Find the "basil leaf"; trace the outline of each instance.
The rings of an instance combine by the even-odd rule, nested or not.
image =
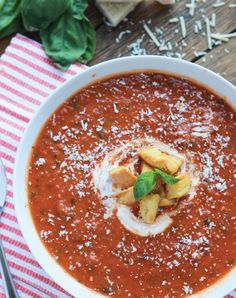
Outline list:
[[[46,53],[53,61],[57,66],[63,70],[69,69],[70,64],[77,60],[84,54],[87,47],[87,43],[86,34],[83,29],[81,21],[71,17],[70,11],[67,11],[62,15],[48,27],[40,32],[41,37],[44,48]]]
[[[159,169],[155,169],[154,171],[156,174],[157,175],[161,177],[164,182],[170,185],[177,183],[179,180],[180,182],[180,179],[172,176],[163,171]]]
[[[0,0],[0,12],[4,4],[5,0]]]
[[[66,0],[33,0],[35,1],[29,0],[23,0],[22,3],[21,7],[21,11],[25,28],[29,31],[39,30],[44,29],[47,27],[61,15],[64,13],[69,6],[70,5],[70,1]]]
[[[96,47],[96,34],[95,30],[90,21],[86,18],[85,18],[82,23],[83,30],[86,32],[87,43],[87,47],[85,52],[77,61],[81,63],[86,63],[91,60],[94,54]]]
[[[21,15],[18,15],[9,25],[2,30],[0,32],[0,39],[1,39],[7,36],[17,32],[23,32],[25,31],[24,28],[21,17]]]
[[[134,196],[137,201],[139,201],[153,190],[156,185],[158,175],[165,183],[170,184],[174,184],[181,180],[180,179],[172,176],[163,171],[159,169],[155,169],[152,171],[148,171],[143,173],[139,175],[134,186]]]
[[[139,201],[145,196],[151,192],[155,186],[157,181],[157,174],[153,171],[147,171],[138,176],[138,177],[134,186],[134,196],[137,201]]]
[[[5,0],[3,4],[1,3],[2,6],[0,12],[0,31],[1,31],[13,22],[15,18],[19,15],[20,11],[20,0]]]
[[[71,8],[73,17],[79,20],[82,20],[84,17],[84,13],[86,9],[88,6],[88,0],[71,0]]]

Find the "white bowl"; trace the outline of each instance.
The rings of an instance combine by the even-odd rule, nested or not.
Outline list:
[[[30,122],[21,141],[17,154],[14,173],[14,197],[17,217],[23,234],[30,249],[35,258],[44,269],[52,278],[56,282],[63,288],[75,297],[92,298],[104,297],[78,282],[65,271],[50,255],[42,243],[33,223],[27,204],[27,189],[26,185],[27,179],[26,175],[31,149],[43,125],[50,115],[55,111],[58,106],[79,89],[92,82],[105,76],[119,73],[130,72],[138,70],[152,70],[174,74],[179,76],[183,76],[196,81],[217,93],[227,100],[236,109],[236,88],[230,83],[218,75],[209,70],[195,64],[186,61],[170,58],[154,56],[141,56],[137,57],[128,57],[116,59],[102,63],[87,69],[82,73],[77,75],[69,81],[56,90],[41,106]],[[235,288],[236,284],[236,267],[216,283],[210,287],[192,296],[195,297],[201,297],[214,298],[221,297],[225,295]]]

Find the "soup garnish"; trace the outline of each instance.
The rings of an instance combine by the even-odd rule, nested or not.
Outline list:
[[[140,208],[140,213],[142,218],[145,223],[151,224],[155,221],[159,206],[162,207],[174,205],[176,201],[175,199],[179,199],[187,194],[191,187],[191,179],[189,174],[185,173],[180,173],[177,177],[172,176],[160,169],[160,168],[167,170],[170,173],[176,173],[179,169],[183,162],[180,158],[173,157],[158,150],[152,147],[142,149],[137,154],[143,159],[140,173],[137,178],[127,167],[121,166],[116,167],[109,172],[112,183],[114,189],[124,189],[121,191],[114,193],[114,197],[116,197],[119,204],[127,205],[129,206],[136,203],[137,201],[141,201],[139,206]],[[153,168],[150,166],[159,167],[159,168]]]

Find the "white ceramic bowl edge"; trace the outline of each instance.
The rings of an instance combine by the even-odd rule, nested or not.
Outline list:
[[[127,57],[116,59],[102,63],[87,69],[83,72],[77,75],[59,88],[44,102],[30,122],[22,138],[17,154],[15,165],[13,184],[15,205],[17,217],[22,231],[28,245],[35,258],[44,269],[58,284],[75,297],[92,298],[102,297],[103,296],[87,288],[83,285],[79,283],[60,267],[52,257],[48,253],[40,239],[33,224],[27,204],[26,172],[31,149],[40,131],[42,126],[48,118],[59,105],[79,89],[95,80],[102,78],[109,75],[140,70],[152,70],[169,73],[194,80],[212,90],[216,93],[227,99],[230,104],[236,108],[236,89],[232,84],[213,72],[195,64],[186,61],[170,58],[154,56],[140,56],[136,57]],[[235,288],[236,272],[236,268],[211,287],[193,296],[194,297],[203,297],[214,298],[221,297]]]

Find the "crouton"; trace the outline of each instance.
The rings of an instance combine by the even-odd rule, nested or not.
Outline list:
[[[113,195],[117,198],[117,202],[120,204],[127,205],[131,205],[136,202],[134,196],[133,191],[133,187],[131,187],[127,189],[120,192],[115,193],[115,195]]]
[[[136,177],[127,167],[123,166],[120,166],[115,168],[110,171],[109,175],[112,181],[113,188],[119,188],[124,189],[133,186],[136,181],[137,178]]]
[[[150,224],[151,224],[155,221],[158,209],[158,207],[160,200],[160,196],[157,194],[150,194],[152,195],[148,195],[140,201],[140,213],[144,222]]]
[[[188,194],[189,191],[191,187],[191,179],[188,173],[184,173],[186,174],[181,174],[176,177],[180,179],[180,181],[175,184],[171,185],[166,185],[167,195],[167,199],[178,199]]]
[[[151,166],[162,170],[168,172],[166,173],[172,174],[176,173],[179,169],[183,161],[179,158],[168,155],[158,150],[153,147],[147,147],[139,151],[139,156],[147,163]]]
[[[176,202],[175,200],[169,200],[164,198],[164,199],[161,200],[159,204],[159,207],[165,207],[174,205]]]

